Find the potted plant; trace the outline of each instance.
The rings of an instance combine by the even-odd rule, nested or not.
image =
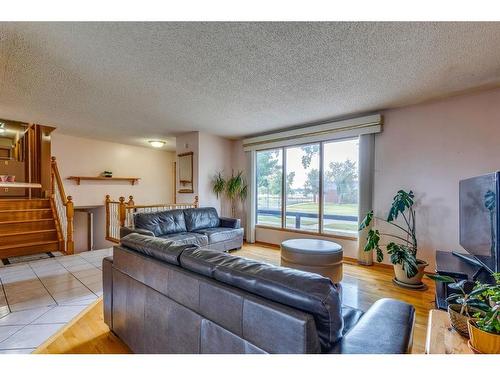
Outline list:
[[[220,171],[214,177],[212,183],[212,191],[216,194],[217,198],[223,194],[225,194],[231,205],[231,211],[232,217],[236,217],[236,206],[238,201],[244,202],[247,196],[248,188],[244,178],[243,177],[243,172],[241,171],[235,174],[233,170],[231,177],[226,180]]]
[[[426,275],[432,280],[449,284],[448,287],[456,292],[451,294],[450,294],[446,300],[448,303],[448,313],[452,327],[460,334],[465,337],[469,338],[468,327],[468,320],[473,318],[474,314],[484,314],[481,312],[489,307],[479,296],[485,291],[487,287],[478,284],[473,288],[467,285],[473,283],[466,280],[462,280],[458,281],[449,276],[439,275]]]
[[[427,262],[417,259],[416,216],[414,205],[414,193],[410,191],[399,190],[393,199],[388,215],[387,219],[374,216],[373,210],[368,213],[360,225],[359,230],[367,229],[374,218],[391,225],[398,233],[383,233],[376,229],[369,229],[367,237],[367,242],[363,251],[370,251],[375,250],[377,261],[382,263],[384,255],[381,247],[386,247],[386,251],[390,256],[390,261],[393,264],[397,283],[401,285],[411,287],[423,286],[422,279]],[[388,237],[397,239],[399,242],[392,241],[385,245],[380,244],[381,235]],[[397,220],[399,217],[403,222]]]
[[[468,327],[470,339],[469,345],[475,352],[487,354],[500,354],[500,273],[495,273],[494,276],[496,283],[495,285],[481,285],[477,286],[486,289],[478,296],[488,306],[481,312],[474,314],[474,319],[468,320]]]

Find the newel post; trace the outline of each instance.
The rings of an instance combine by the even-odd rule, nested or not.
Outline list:
[[[135,205],[135,203],[133,199],[133,196],[131,195],[129,196],[129,200],[127,204],[130,207]]]
[[[66,207],[67,225],[67,243],[66,250],[67,254],[73,254],[74,252],[74,241],[73,237],[74,227],[73,223],[74,213],[74,205],[72,200],[72,196],[68,196],[67,199]]]
[[[119,198],[119,221],[120,227],[124,227],[125,226],[126,216],[126,206],[125,199],[123,196]]]

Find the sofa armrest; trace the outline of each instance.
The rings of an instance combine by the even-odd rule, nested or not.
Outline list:
[[[104,321],[111,330],[112,328],[112,288],[113,290],[112,279],[113,279],[112,275],[113,257],[105,257],[102,262],[102,267],[103,291],[103,305]]]
[[[377,301],[361,318],[358,322],[336,345],[330,353],[349,354],[399,354],[408,353],[411,351],[413,339],[413,331],[415,316],[415,310],[413,306],[404,302],[393,299],[384,298]]]
[[[143,235],[155,237],[154,233],[151,231],[143,229],[139,229],[135,228],[136,229],[125,227],[120,227],[120,239],[124,237],[129,234],[134,233],[142,234]]]
[[[219,218],[220,222],[220,227],[225,227],[230,228],[237,229],[241,227],[241,221],[240,219],[232,218],[221,217]]]

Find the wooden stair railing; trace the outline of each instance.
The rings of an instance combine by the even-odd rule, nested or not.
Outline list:
[[[52,155],[51,162],[51,187],[50,198],[56,221],[60,246],[60,249],[67,254],[74,254],[74,240],[73,236],[74,232],[74,205],[71,196],[66,196],[61,178],[57,166],[56,158]]]
[[[117,201],[113,201],[109,195],[106,195],[105,201],[106,221],[106,240],[117,243],[120,241],[120,227],[133,227],[133,217],[134,213],[145,212],[156,212],[177,209],[194,208],[198,207],[198,196],[195,196],[195,199],[193,203],[164,203],[149,205],[136,205],[133,199],[133,196],[129,196],[128,202],[123,196]]]

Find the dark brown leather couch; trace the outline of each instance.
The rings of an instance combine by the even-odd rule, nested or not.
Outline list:
[[[191,245],[176,246],[166,240],[134,233],[123,238],[120,246],[115,246],[113,257],[103,260],[104,318],[107,325],[136,353],[405,353],[411,350],[415,308],[403,302],[389,299],[378,300],[366,313],[341,304],[341,287],[319,275],[271,265]]]
[[[146,213],[138,213],[134,214],[134,228],[120,227],[120,238],[132,233],[137,233],[149,236],[162,238],[170,241],[176,245],[194,244],[206,248],[222,251],[227,251],[242,248],[244,231],[241,227],[240,219],[232,218],[219,217],[215,208],[211,207],[203,208],[180,209]]]

